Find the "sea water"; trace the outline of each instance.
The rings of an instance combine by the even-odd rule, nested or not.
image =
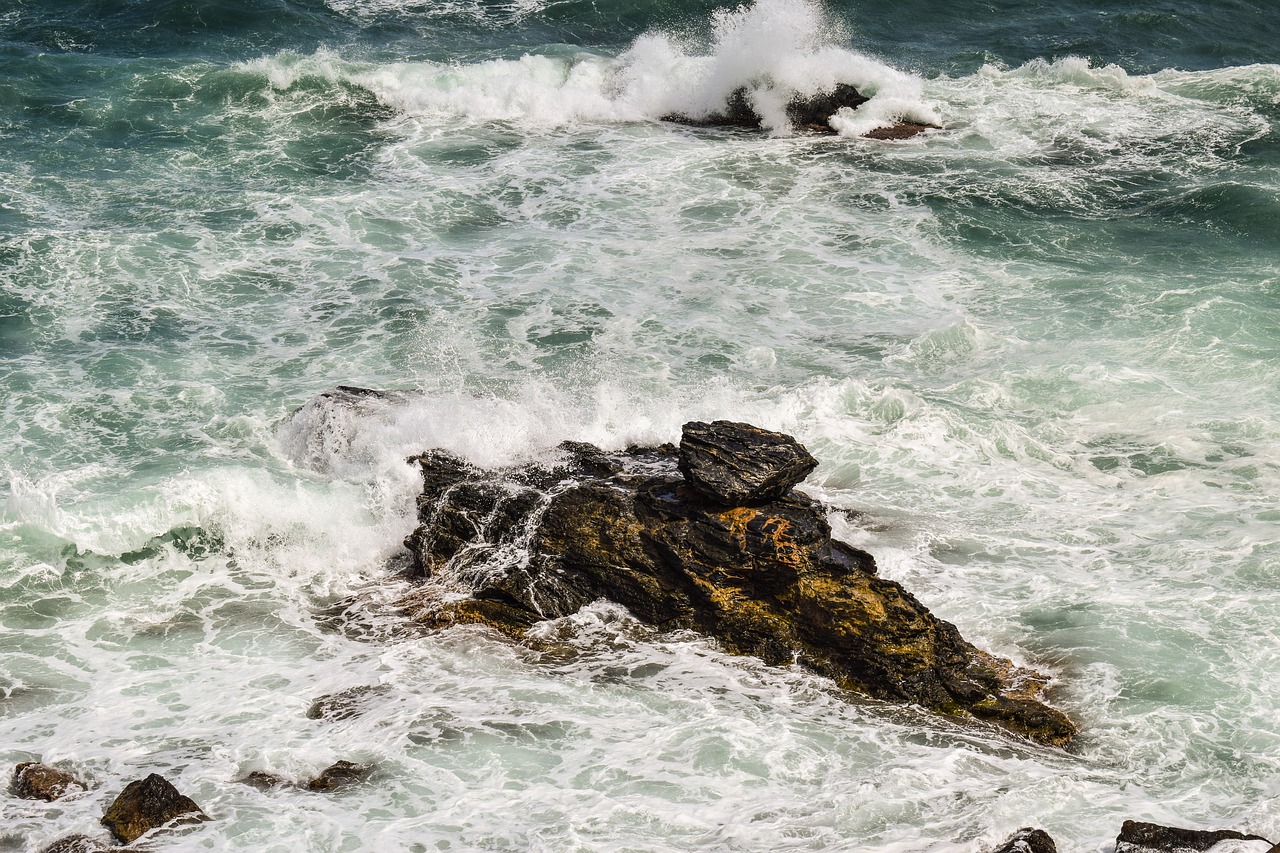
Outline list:
[[[215,820],[157,840],[147,849],[278,851],[981,851],[1025,824],[1046,828],[1064,850],[1107,850],[1124,819],[1280,835],[1280,26],[1268,5],[1244,0],[1125,2],[672,3],[665,0],[326,0],[7,0],[0,24],[0,763],[41,760],[75,771],[93,790],[53,805],[4,797],[0,845],[27,852],[70,832],[102,833],[95,820],[125,783],[159,771]],[[406,590],[393,573],[414,518],[413,453],[441,446],[488,467],[546,458],[566,438],[612,447],[677,440],[685,420],[736,419],[795,434],[822,463],[803,488],[835,508],[832,525],[974,643],[1055,677],[1051,699],[1082,728],[1073,751],[1048,750],[912,709],[846,697],[820,678],[725,654],[699,636],[654,634],[606,602],[539,629],[559,652],[516,646],[474,627],[424,634],[379,607]],[[839,81],[853,82],[872,102],[832,121],[837,137],[794,135],[782,110],[789,93]],[[305,780],[340,758],[374,765],[370,781],[334,795],[258,790],[234,781],[257,769]],[[703,130],[659,121],[670,112],[707,115],[737,86],[751,86],[766,131]],[[400,402],[317,419],[294,411],[338,383],[415,392]],[[346,720],[307,718],[316,697],[365,685],[380,691]],[[870,142],[861,133],[903,119],[942,126],[910,141]]]

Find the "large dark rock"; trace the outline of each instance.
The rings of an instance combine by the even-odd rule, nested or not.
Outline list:
[[[20,798],[53,801],[69,794],[80,793],[87,790],[87,786],[69,773],[45,764],[35,762],[19,763],[15,768],[12,784],[13,793]]]
[[[1270,840],[1254,835],[1248,835],[1232,830],[1215,830],[1211,831],[1168,827],[1151,823],[1128,820],[1123,824],[1115,846],[1116,853],[1201,853],[1224,841],[1254,841],[1271,844]]]
[[[599,598],[617,602],[644,622],[664,630],[693,629],[717,639],[725,649],[785,667],[797,662],[851,690],[878,698],[917,704],[948,715],[982,719],[1043,744],[1065,745],[1077,731],[1071,721],[1038,699],[1047,679],[980,650],[963,640],[954,626],[933,616],[899,584],[878,577],[872,555],[832,539],[824,508],[795,491],[753,506],[726,504],[680,477],[674,447],[636,448],[613,454],[577,445],[566,447],[562,465],[482,471],[440,451],[417,456],[425,486],[418,502],[419,524],[406,541],[419,577],[433,580],[401,602],[419,620],[434,627],[478,622],[519,638],[538,620],[567,616]],[[471,590],[472,598],[458,597],[459,589]]]
[[[713,499],[730,506],[757,505],[780,499],[817,467],[817,461],[793,438],[784,434],[765,430],[746,424],[723,421],[707,423],[694,421],[684,424],[679,450],[678,469],[691,484]]]
[[[174,786],[161,776],[153,773],[144,779],[130,783],[107,810],[101,821],[118,840],[127,845],[149,831],[172,822],[185,823],[194,823],[210,819],[191,799],[179,793]]]
[[[842,108],[856,109],[870,100],[850,84],[840,83],[831,90],[808,95],[795,94],[787,104],[786,115],[796,131],[830,134],[835,133],[828,120]],[[740,87],[728,96],[723,110],[700,116],[675,113],[663,116],[662,120],[691,126],[712,127],[735,127],[761,130],[763,120],[752,104],[748,88]],[[902,122],[887,128],[880,128],[864,135],[869,138],[882,139],[906,139],[935,126],[911,122]]]
[[[1048,833],[1041,829],[1026,827],[1017,831],[998,847],[994,849],[991,853],[1057,853],[1056,844]]]

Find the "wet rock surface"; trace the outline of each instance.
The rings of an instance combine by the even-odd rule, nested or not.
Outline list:
[[[373,766],[341,760],[326,768],[314,778],[305,782],[295,782],[280,775],[264,770],[255,770],[238,780],[242,783],[266,792],[284,789],[297,789],[321,793],[334,792],[366,781],[374,771]]]
[[[1272,842],[1260,836],[1246,834],[1233,830],[1203,830],[1169,827],[1151,823],[1130,820],[1125,821],[1116,840],[1115,853],[1200,853],[1211,849],[1220,843],[1229,841],[1258,842],[1258,849],[1265,850]]]
[[[991,853],[1057,853],[1057,847],[1051,836],[1044,830],[1028,827],[1020,829],[999,846],[994,849]]]
[[[366,711],[382,697],[390,692],[389,687],[378,685],[362,685],[316,698],[306,712],[307,719],[337,721],[354,718]]]
[[[358,784],[367,780],[373,771],[373,766],[354,763],[343,760],[335,763],[324,770],[305,785],[306,790],[325,793],[332,792]]]
[[[58,839],[41,848],[38,853],[102,853],[112,848],[99,840],[87,835],[77,834]]]
[[[70,794],[80,793],[87,790],[87,786],[69,773],[45,764],[34,762],[27,762],[16,765],[12,783],[12,789],[15,795],[21,798],[53,801]]]
[[[684,425],[678,453],[678,469],[687,481],[710,498],[730,506],[751,506],[781,499],[814,470],[818,463],[803,446],[788,435],[759,429],[750,425],[725,421],[706,423],[694,421]]]
[[[870,99],[862,94],[852,85],[840,83],[831,90],[808,96],[797,95],[788,102],[785,112],[794,129],[799,132],[835,134],[828,120],[842,108],[855,110]],[[752,104],[749,91],[745,87],[734,90],[727,99],[724,110],[703,116],[692,116],[676,113],[663,116],[662,120],[685,125],[703,127],[735,127],[747,129],[762,129],[763,119]],[[930,129],[937,129],[931,125],[909,122],[900,123],[864,134],[865,138],[884,139],[906,139]]]
[[[419,620],[434,627],[478,622],[517,638],[538,621],[566,616],[604,598],[628,608],[639,620],[663,630],[692,629],[713,637],[729,652],[754,655],[776,666],[800,664],[850,690],[885,700],[917,704],[947,715],[984,720],[1040,743],[1065,746],[1077,731],[1066,716],[1039,700],[1047,678],[975,648],[950,624],[935,617],[899,584],[878,577],[872,555],[832,539],[824,508],[790,487],[812,468],[805,461],[762,493],[748,490],[755,504],[729,503],[679,473],[684,454],[669,446],[611,453],[579,444],[564,447],[562,464],[484,471],[439,450],[412,459],[422,470],[424,489],[418,500],[419,525],[406,540],[421,587],[401,603]],[[735,470],[773,470],[764,430],[721,421],[711,458],[716,464],[687,465],[704,484]],[[690,424],[689,434],[704,435],[705,424]]]
[[[152,773],[144,779],[130,783],[108,808],[101,821],[117,840],[127,845],[149,831],[174,821],[182,823],[195,823],[210,819],[194,801],[178,792],[172,784],[159,775]]]

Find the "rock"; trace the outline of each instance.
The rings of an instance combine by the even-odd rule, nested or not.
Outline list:
[[[340,760],[322,771],[319,775],[305,783],[296,783],[277,774],[262,770],[253,771],[237,781],[263,791],[269,791],[291,788],[323,793],[332,792],[365,781],[373,773],[373,767]]]
[[[363,685],[319,697],[314,701],[306,713],[307,719],[338,721],[352,718],[362,713],[377,698],[389,692],[389,688],[384,685]]]
[[[842,108],[855,110],[870,99],[849,84],[839,83],[832,90],[805,96],[796,93],[788,103],[785,112],[794,129],[798,131],[827,134],[835,134],[829,119]],[[762,128],[762,118],[752,105],[749,90],[741,86],[729,95],[723,111],[699,117],[676,113],[665,115],[661,120],[690,126],[758,129]],[[932,125],[909,122],[903,122],[892,126],[871,131],[863,136],[875,139],[905,139],[929,129],[937,129]]]
[[[363,782],[371,775],[373,768],[369,765],[362,765],[343,760],[337,762],[324,770],[305,786],[307,790],[315,792],[331,792]]]
[[[780,499],[817,467],[817,461],[794,439],[784,434],[760,429],[746,424],[723,421],[708,423],[694,421],[684,424],[679,450],[678,469],[689,482],[708,496],[730,506],[757,505]]]
[[[238,781],[262,791],[270,791],[293,787],[293,783],[288,779],[268,771],[254,770]]]
[[[1210,831],[1168,827],[1150,823],[1127,820],[1123,824],[1115,846],[1116,853],[1149,853],[1154,850],[1163,853],[1181,853],[1207,851],[1221,842],[1228,841],[1260,842],[1267,845],[1272,845],[1267,839],[1254,835],[1248,835],[1232,830],[1216,830]]]
[[[193,823],[211,820],[191,799],[179,793],[174,786],[161,776],[153,773],[144,779],[130,783],[107,810],[101,821],[121,843],[129,844],[149,831],[175,821],[179,823]]]
[[[863,134],[863,138],[879,140],[901,140],[908,139],[932,129],[941,129],[934,125],[912,122],[902,122],[886,127],[877,128]]]
[[[320,471],[331,471],[336,461],[352,456],[361,432],[369,419],[384,415],[395,407],[409,401],[413,396],[408,392],[382,391],[351,386],[339,386],[321,393],[295,411],[280,432],[280,442],[296,463]]]
[[[14,794],[20,798],[53,801],[69,794],[81,793],[87,790],[87,786],[70,774],[45,764],[32,762],[18,764],[15,769],[12,785]]]
[[[692,629],[714,638],[730,653],[754,655],[777,666],[802,665],[852,691],[882,699],[917,704],[949,716],[984,720],[1043,744],[1066,745],[1077,731],[1065,715],[1039,701],[1047,678],[975,648],[895,582],[878,577],[872,556],[832,538],[823,507],[790,487],[812,469],[812,458],[791,438],[740,425],[689,424],[679,458],[669,447],[581,453],[555,468],[531,466],[484,472],[446,454],[430,453],[414,458],[424,474],[418,526],[405,541],[425,583],[399,603],[415,620],[436,627],[479,622],[518,639],[538,621],[571,615],[591,602],[606,598],[628,609],[637,619],[661,630]],[[707,470],[719,471],[726,458],[734,468],[760,473],[752,488],[731,491],[756,503],[728,505],[718,484],[713,497],[678,474],[681,466],[708,483]],[[744,438],[729,451],[725,434],[768,439],[753,443]]]
[[[1040,829],[1027,827],[1018,830],[991,853],[1057,853],[1056,844],[1048,833]]]
[[[110,848],[101,842],[87,835],[77,834],[58,839],[41,848],[39,853],[104,853]]]

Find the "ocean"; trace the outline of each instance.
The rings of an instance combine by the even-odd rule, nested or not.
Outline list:
[[[147,845],[163,851],[984,851],[1024,825],[1045,828],[1064,850],[1108,851],[1124,819],[1280,836],[1280,16],[1259,0],[891,0],[887,2],[571,0],[2,0],[0,29],[0,764],[42,760],[76,772],[93,790],[52,804],[0,797],[0,849],[31,852],[68,833],[102,834],[96,819],[127,782],[160,772],[215,819]],[[573,653],[548,654],[469,627],[427,634],[373,605],[358,619],[334,618],[349,601],[392,602],[419,483],[407,456],[440,446],[488,467],[548,458],[564,439],[612,448],[677,440],[686,420],[741,420],[797,436],[821,463],[802,489],[832,506],[835,530],[977,645],[1054,676],[1050,699],[1082,728],[1072,751],[1043,748],[913,709],[842,695],[821,678],[726,654],[699,636],[655,634],[604,601],[548,627]],[[685,127],[659,118],[713,109],[736,86],[816,88],[840,79],[873,97],[832,136]],[[335,794],[258,790],[235,781],[255,769],[304,780],[340,758],[374,765],[370,781]],[[317,394],[340,384],[416,392],[401,403],[321,423],[294,414]],[[316,697],[370,685],[376,698],[345,719],[309,719]],[[905,118],[942,127],[902,142],[860,139],[869,128]]]

